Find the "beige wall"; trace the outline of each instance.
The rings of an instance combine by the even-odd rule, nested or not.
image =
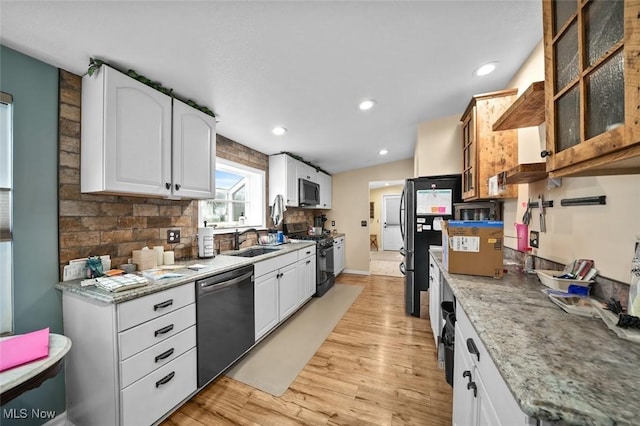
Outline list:
[[[329,227],[346,234],[345,245],[345,269],[351,272],[368,273],[369,269],[369,182],[385,180],[402,180],[413,177],[413,159],[408,159],[371,167],[359,169],[333,175],[332,210],[327,212],[328,224],[333,220],[336,224]],[[365,221],[367,226],[362,227],[360,221]]]
[[[369,201],[374,203],[374,218],[369,221],[369,234],[377,236],[377,241],[379,250],[382,250],[382,224],[381,220],[382,214],[382,200],[384,195],[400,195],[403,189],[403,185],[395,185],[393,186],[383,187],[370,190]]]
[[[463,161],[462,158],[462,137],[460,121],[461,113],[454,115],[434,120],[429,122],[421,123],[418,128],[418,134],[414,158],[414,177],[436,175],[461,173]]]
[[[563,178],[561,188],[546,189],[546,180],[529,184],[519,185],[519,199],[505,202],[505,234],[515,236],[514,222],[520,222],[524,211],[524,205],[529,197],[537,199],[538,194],[543,194],[545,199],[554,201],[555,207],[547,210],[546,219],[547,233],[540,233],[540,248],[533,251],[537,256],[563,263],[579,258],[593,258],[602,276],[629,283],[631,262],[635,240],[640,239],[640,175],[622,175],[594,177]],[[517,87],[521,93],[533,82],[544,80],[544,60],[542,43],[539,44],[507,87]],[[540,161],[539,152],[544,143],[544,125],[519,130],[519,158],[529,162]],[[600,206],[561,207],[560,199],[606,195],[608,205]],[[534,209],[530,230],[539,230],[538,210]],[[516,247],[516,239],[506,238],[506,246]]]

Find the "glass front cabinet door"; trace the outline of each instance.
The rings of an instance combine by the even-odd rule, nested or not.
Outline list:
[[[547,169],[552,176],[621,173],[640,173],[640,0],[543,0],[546,85],[545,83],[547,146],[541,155],[547,158]]]

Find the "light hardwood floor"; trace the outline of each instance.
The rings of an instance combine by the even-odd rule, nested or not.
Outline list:
[[[284,395],[278,398],[223,376],[192,398],[162,424],[192,426],[230,424],[255,425],[407,425],[427,426],[451,425],[452,389],[445,381],[444,371],[437,368],[436,350],[428,319],[428,301],[425,293],[421,302],[423,315],[419,318],[404,315],[403,279],[394,277],[342,275],[337,279],[339,283],[364,285],[364,290]]]

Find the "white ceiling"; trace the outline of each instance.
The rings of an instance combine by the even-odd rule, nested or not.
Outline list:
[[[218,133],[268,155],[288,150],[332,173],[360,168],[413,157],[419,123],[462,112],[473,94],[503,89],[542,37],[541,0],[499,1],[158,1],[0,1],[0,43],[78,75],[85,75],[90,57],[97,57],[125,71],[129,68],[214,111],[219,118]],[[473,69],[488,61],[500,61],[497,71],[483,78],[471,76]],[[375,109],[365,112],[357,110],[358,101],[369,97],[378,100]],[[279,124],[290,130],[285,136],[275,137],[269,130]],[[384,158],[377,153],[384,147],[390,151]]]

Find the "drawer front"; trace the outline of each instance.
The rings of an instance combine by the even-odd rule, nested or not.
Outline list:
[[[343,244],[345,239],[345,237],[336,237],[338,238],[334,238],[334,244]]]
[[[182,307],[195,302],[195,296],[194,283],[190,283],[160,292],[122,303],[117,306],[118,328],[118,332],[123,331]]]
[[[119,334],[119,348],[120,360],[123,361],[131,356],[164,340],[195,324],[196,320],[195,303],[187,306],[133,328],[125,331]]]
[[[151,425],[196,390],[197,377],[196,370],[196,349],[194,348],[121,391],[122,425],[127,426]]]
[[[121,363],[120,374],[121,376],[120,387],[124,388],[158,368],[177,358],[190,349],[196,346],[196,327],[194,325],[179,333],[129,358]]]
[[[254,273],[256,278],[267,273],[272,272],[283,267],[293,263],[297,262],[298,258],[297,250],[296,251],[281,255],[255,263],[254,266]]]
[[[297,251],[298,255],[297,259],[300,260],[307,258],[316,254],[316,248],[312,246],[305,248]]]

